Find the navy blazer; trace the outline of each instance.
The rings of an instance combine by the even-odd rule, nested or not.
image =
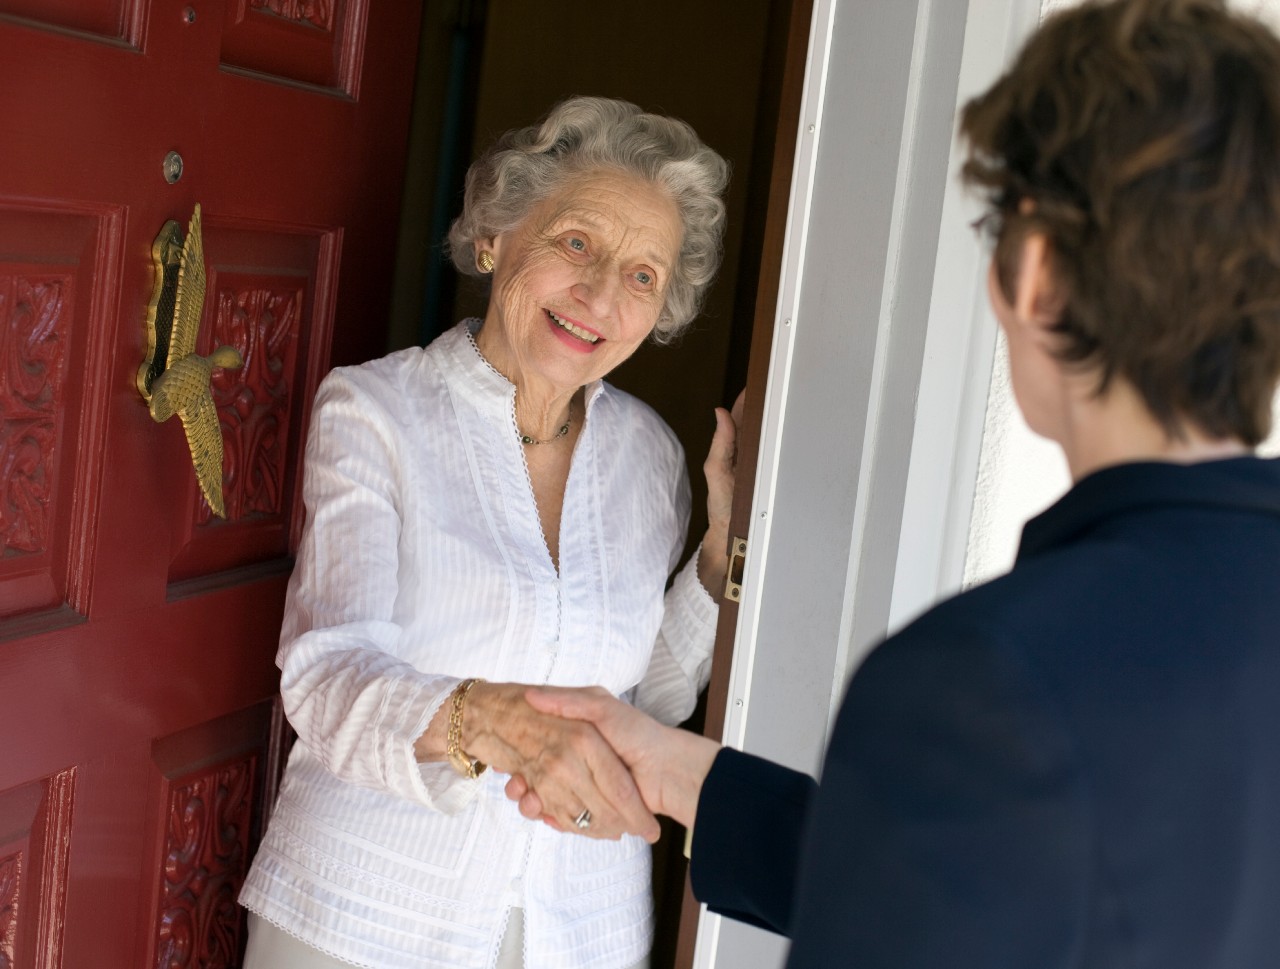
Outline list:
[[[1280,461],[1248,457],[1190,465],[1134,463],[1094,472],[1025,528],[1017,562],[1010,574],[944,602],[875,649],[851,681],[826,754],[821,783],[730,749],[719,754],[700,797],[692,850],[692,888],[712,909],[791,935],[790,969],[1123,967],[1127,969],[1257,969],[1280,966]]]

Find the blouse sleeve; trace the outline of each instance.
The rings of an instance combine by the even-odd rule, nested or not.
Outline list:
[[[424,673],[398,656],[403,630],[394,618],[398,578],[398,545],[401,523],[395,468],[396,442],[390,421],[369,395],[339,369],[325,378],[317,395],[306,453],[303,494],[308,516],[287,596],[277,663],[282,670],[281,691],[286,713],[299,737],[335,776],[350,783],[378,789],[452,814],[469,802],[479,787],[444,763],[418,764],[413,745],[456,684],[457,678]]]
[[[646,673],[636,688],[634,703],[640,709],[661,722],[671,725],[683,722],[693,713],[699,694],[708,682],[718,616],[718,606],[701,584],[697,574],[700,546],[677,574],[665,596],[663,618]],[[675,518],[681,525],[672,538],[671,559],[673,568],[686,540],[690,509],[690,488],[681,450],[677,464],[678,470],[672,496],[678,512]]]

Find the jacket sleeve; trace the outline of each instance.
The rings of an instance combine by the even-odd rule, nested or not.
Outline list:
[[[717,913],[785,935],[790,935],[799,854],[806,818],[817,788],[811,776],[729,748],[723,748],[717,756],[699,797],[691,850],[691,883],[695,896]]]
[[[463,778],[446,763],[418,764],[412,747],[458,679],[421,672],[398,655],[402,632],[394,617],[398,578],[398,544],[401,525],[394,457],[397,445],[389,420],[357,382],[339,370],[326,377],[317,395],[306,453],[303,493],[308,516],[288,591],[277,662],[282,671],[281,692],[287,716],[300,738],[335,776],[354,784],[378,789],[451,813],[463,807],[475,794],[479,783]]]

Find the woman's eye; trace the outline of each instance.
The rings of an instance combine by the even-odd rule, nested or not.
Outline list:
[[[582,252],[586,250],[586,244],[583,239],[576,237],[570,237],[566,243],[569,248],[577,252]]]
[[[637,282],[644,286],[651,286],[654,280],[650,273],[643,271],[639,271],[634,275]]]

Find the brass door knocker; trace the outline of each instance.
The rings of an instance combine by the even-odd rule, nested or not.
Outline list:
[[[164,225],[152,248],[155,283],[146,318],[148,353],[137,374],[137,385],[155,422],[164,422],[176,413],[181,419],[200,489],[214,514],[226,518],[222,492],[223,447],[217,411],[211,393],[211,375],[214,367],[237,369],[243,365],[242,355],[233,346],[220,346],[206,357],[195,353],[206,288],[206,276],[201,229],[201,207],[196,204],[184,241],[178,223],[171,220]]]

